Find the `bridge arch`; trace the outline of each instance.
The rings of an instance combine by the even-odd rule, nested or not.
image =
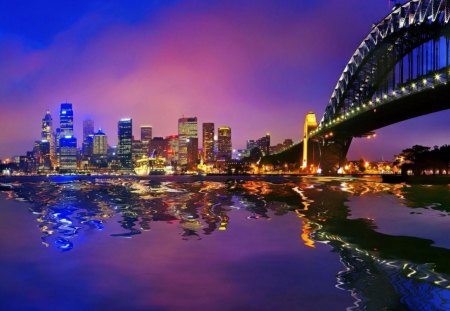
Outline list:
[[[414,117],[450,108],[450,0],[412,0],[404,4],[394,7],[392,11],[378,23],[373,25],[369,33],[354,52],[338,80],[318,127],[308,135],[310,140],[320,144],[322,151],[321,166],[330,171],[342,165],[353,137],[359,137],[379,128]]]

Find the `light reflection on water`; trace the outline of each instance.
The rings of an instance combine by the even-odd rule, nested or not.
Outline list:
[[[233,230],[233,218],[237,212],[246,214],[250,226],[252,221],[268,221],[272,218],[293,214],[299,218],[299,237],[307,248],[315,248],[317,244],[327,244],[334,252],[338,252],[344,269],[336,275],[336,287],[351,293],[355,303],[348,310],[373,310],[401,308],[415,310],[433,309],[438,310],[450,309],[450,249],[433,245],[433,241],[424,238],[421,231],[412,236],[389,235],[377,226],[377,218],[352,218],[351,201],[368,204],[376,199],[386,203],[380,208],[382,213],[390,213],[390,204],[407,207],[412,212],[392,217],[418,217],[421,221],[428,210],[440,211],[440,217],[448,217],[450,210],[449,186],[423,186],[393,185],[364,180],[273,178],[260,179],[244,178],[189,179],[159,178],[154,180],[129,178],[98,179],[87,178],[69,180],[19,180],[5,183],[4,187],[12,187],[7,193],[8,199],[28,202],[41,233],[42,244],[63,251],[76,251],[77,238],[91,231],[102,231],[113,222],[118,222],[121,230],[110,234],[116,238],[131,238],[136,235],[150,234],[155,223],[176,224],[182,240],[202,240],[219,231]],[[450,236],[447,241],[450,246]]]

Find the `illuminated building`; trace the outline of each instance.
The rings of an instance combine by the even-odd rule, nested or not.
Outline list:
[[[218,128],[218,152],[217,157],[218,159],[227,160],[231,160],[232,156],[232,151],[231,132],[231,128],[227,126],[222,126]]]
[[[118,138],[117,155],[122,169],[129,170],[133,169],[132,168],[132,119],[128,118],[122,119],[118,122]]]
[[[166,142],[166,149],[165,156],[169,164],[170,163],[174,163],[178,161],[178,135],[170,135],[165,138]]]
[[[203,156],[204,162],[209,163],[207,162],[212,162],[215,160],[214,147],[214,123],[203,123],[202,130],[202,134],[203,142],[202,140],[203,150]]]
[[[47,111],[42,121],[41,128],[42,126],[41,139],[47,141],[49,144],[49,156],[52,166],[56,166],[56,151],[55,140],[55,136],[53,132],[53,123],[50,111]]]
[[[61,137],[68,136],[72,136],[74,135],[73,130],[74,129],[73,124],[73,113],[72,104],[70,103],[62,103],[61,105],[59,118],[60,116],[60,123]]]
[[[59,139],[58,138],[59,146],[58,144],[59,158],[59,166],[61,171],[69,171],[77,169],[77,140],[74,136],[73,119],[73,111],[71,103],[62,103],[60,109],[60,128],[57,132]]]
[[[197,123],[197,117],[183,118],[178,119],[178,164],[182,166],[187,166],[188,168],[196,165],[197,159],[198,142]]]
[[[269,155],[270,153],[270,135],[268,132],[267,134],[256,141],[256,144],[258,148],[262,151],[263,155]]]
[[[139,160],[145,155],[146,155],[146,152],[144,152],[143,144],[141,140],[137,140],[133,139],[132,142],[132,155],[133,163],[137,163],[135,162]]]
[[[60,171],[72,171],[77,169],[77,139],[73,136],[67,135],[60,138],[60,158],[59,163]]]
[[[96,156],[106,156],[107,154],[108,148],[107,137],[105,133],[100,129],[93,135],[93,155]]]
[[[144,125],[140,127],[140,133],[143,151],[146,154],[144,155],[148,155],[150,142],[152,139],[152,126],[148,125]]]
[[[52,165],[50,153],[51,149],[49,141],[44,139],[40,141],[39,146],[39,165],[38,169],[41,170],[50,170],[52,167]]]
[[[167,148],[167,144],[166,140],[162,137],[154,137],[151,141],[149,147],[149,152],[152,158],[153,157],[165,157],[165,151]]]
[[[94,136],[93,134],[89,134],[84,140],[82,146],[82,154],[85,158],[89,158],[93,156],[94,150]]]
[[[87,119],[83,121],[83,142],[89,135],[93,135],[94,133],[94,121],[90,119]]]

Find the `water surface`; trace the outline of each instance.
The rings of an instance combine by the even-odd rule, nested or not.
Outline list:
[[[3,281],[0,285],[0,310],[357,310],[450,310],[450,186],[424,186],[390,185],[369,180],[347,179],[283,177],[158,177],[152,179],[73,177],[3,179],[0,194],[0,273]]]

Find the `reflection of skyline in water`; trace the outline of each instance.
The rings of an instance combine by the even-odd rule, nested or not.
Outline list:
[[[338,288],[350,291],[355,299],[354,309],[376,310],[384,306],[418,309],[421,299],[435,306],[448,307],[449,295],[450,253],[448,249],[433,246],[433,241],[413,237],[388,235],[377,231],[376,219],[351,219],[348,203],[352,198],[379,195],[391,196],[407,207],[441,210],[448,215],[449,203],[448,192],[448,186],[418,186],[396,185],[350,180],[306,179],[301,180],[287,179],[273,181],[236,179],[213,181],[198,180],[191,182],[153,180],[121,179],[78,179],[70,182],[47,181],[21,182],[12,183],[14,190],[8,192],[9,198],[32,203],[28,206],[36,218],[41,234],[42,243],[47,246],[53,245],[63,251],[71,250],[76,242],[76,238],[90,230],[101,231],[112,222],[118,222],[122,230],[111,235],[115,237],[128,238],[151,231],[153,222],[163,222],[178,226],[181,240],[200,240],[218,231],[232,230],[233,217],[246,212],[248,221],[262,221],[289,213],[295,213],[301,221],[299,235],[305,246],[314,248],[317,243],[326,243],[339,253],[345,269],[337,275]]]

